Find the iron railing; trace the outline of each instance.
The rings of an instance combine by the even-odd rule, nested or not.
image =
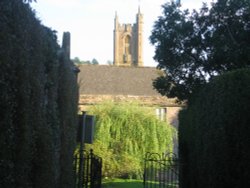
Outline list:
[[[147,153],[145,158],[144,165],[144,188],[178,188],[179,186],[179,162],[177,158],[174,153],[165,154],[151,153]]]
[[[74,159],[75,179],[76,184],[76,188],[101,188],[102,170],[102,159],[99,157],[93,154],[93,150],[88,151],[90,152],[83,150],[85,151],[76,154]]]

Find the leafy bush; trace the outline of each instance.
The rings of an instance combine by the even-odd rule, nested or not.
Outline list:
[[[165,152],[171,152],[173,148],[173,138],[174,132],[173,128],[165,122],[158,120],[150,110],[135,103],[119,103],[107,102],[100,105],[94,106],[89,110],[89,113],[96,115],[96,125],[95,140],[93,147],[95,153],[103,158],[103,175],[107,177],[137,178],[142,178],[143,170],[143,160],[146,152],[156,152],[160,153]]]
[[[181,179],[182,187],[202,188],[233,187],[249,187],[249,182],[250,176],[249,172],[250,160],[250,125],[249,127],[250,118],[249,114],[250,110],[250,69],[239,70],[220,76],[213,80],[191,100],[187,109],[181,112],[180,117],[179,141],[180,156],[184,164],[181,173]]]

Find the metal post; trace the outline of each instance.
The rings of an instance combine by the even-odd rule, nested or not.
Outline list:
[[[94,172],[94,168],[93,167],[95,162],[95,165],[97,165],[97,161],[95,161],[93,153],[93,151],[91,148],[90,153],[90,188],[94,188],[94,183],[96,180],[94,174],[94,173],[98,173],[96,172]]]
[[[79,168],[79,175],[78,173],[79,178],[77,179],[79,179],[78,184],[78,188],[83,188],[83,168],[84,160],[83,162],[84,158],[83,152],[84,150],[84,141],[85,137],[84,139],[85,133],[85,121],[86,113],[84,110],[82,113],[82,127],[80,135],[81,140],[80,141],[80,153]]]

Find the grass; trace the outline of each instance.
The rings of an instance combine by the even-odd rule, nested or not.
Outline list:
[[[124,179],[111,179],[109,180],[103,180],[102,187],[103,188],[143,188],[143,180]],[[175,188],[178,186],[174,185],[169,185],[166,187],[171,188]],[[158,183],[155,183],[154,187],[160,187]]]
[[[143,181],[141,180],[124,179],[123,179],[114,179],[110,180],[104,180],[102,184],[102,188],[143,188]]]

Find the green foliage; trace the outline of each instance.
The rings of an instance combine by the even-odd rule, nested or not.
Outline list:
[[[95,140],[93,147],[95,153],[103,158],[103,175],[106,177],[140,178],[142,178],[143,168],[143,159],[146,152],[157,152],[159,153],[172,151],[173,145],[173,130],[170,125],[157,119],[153,113],[148,109],[137,104],[133,103],[120,103],[106,102],[106,103],[95,106],[90,109],[89,113],[96,115],[96,127]]]
[[[25,2],[29,3],[34,2],[32,1],[36,2],[36,0],[23,0],[23,2],[27,3]]]
[[[109,60],[105,63],[108,65],[113,65],[113,61]]]
[[[96,65],[100,64],[99,63],[95,58],[93,60],[92,58],[91,64]]]
[[[87,60],[88,61],[83,61],[78,58],[79,57],[74,57],[76,58],[72,59],[72,61],[75,65],[90,64],[94,65],[98,65],[99,63],[95,58],[91,61]]]
[[[2,148],[0,152],[0,187],[23,187],[27,188],[32,187],[64,187],[59,185],[63,178],[70,181],[69,177],[64,176],[62,172],[64,168],[63,164],[72,166],[73,154],[73,142],[75,134],[74,129],[76,114],[77,102],[76,81],[75,76],[69,67],[69,61],[61,58],[59,63],[57,38],[54,32],[44,26],[37,20],[28,3],[18,0],[2,0],[0,3],[0,10],[1,14],[0,21],[0,89],[1,93],[0,98],[0,147]],[[62,113],[63,107],[67,108],[68,116]],[[68,90],[62,90],[61,82],[64,82],[64,87],[68,87]],[[64,73],[64,81],[58,76]],[[65,150],[64,142],[69,142]],[[68,168],[67,171],[72,174],[72,169]],[[66,96],[63,101],[63,105],[60,99]],[[63,158],[63,154],[67,156],[67,159]],[[68,136],[63,136],[66,131]],[[71,80],[67,83],[65,80]]]
[[[154,26],[150,39],[152,44],[156,47],[154,59],[159,62],[158,67],[167,74],[158,78],[154,81],[154,87],[163,95],[170,97],[177,97],[180,99],[188,99],[197,90],[210,79],[225,72],[250,66],[250,22],[250,0],[219,0],[212,4],[210,10],[205,3],[199,12],[194,11],[190,14],[188,10],[183,10],[173,2],[163,5],[163,15],[159,17]]]
[[[250,177],[249,171],[250,161],[250,142],[249,138],[250,130],[249,124],[250,120],[249,112],[250,112],[250,69],[244,69],[225,74],[214,79],[191,100],[187,109],[181,112],[180,116],[179,135],[179,144],[180,154],[183,164],[181,171],[181,181],[182,187],[193,188],[242,187],[250,187],[249,181]]]

